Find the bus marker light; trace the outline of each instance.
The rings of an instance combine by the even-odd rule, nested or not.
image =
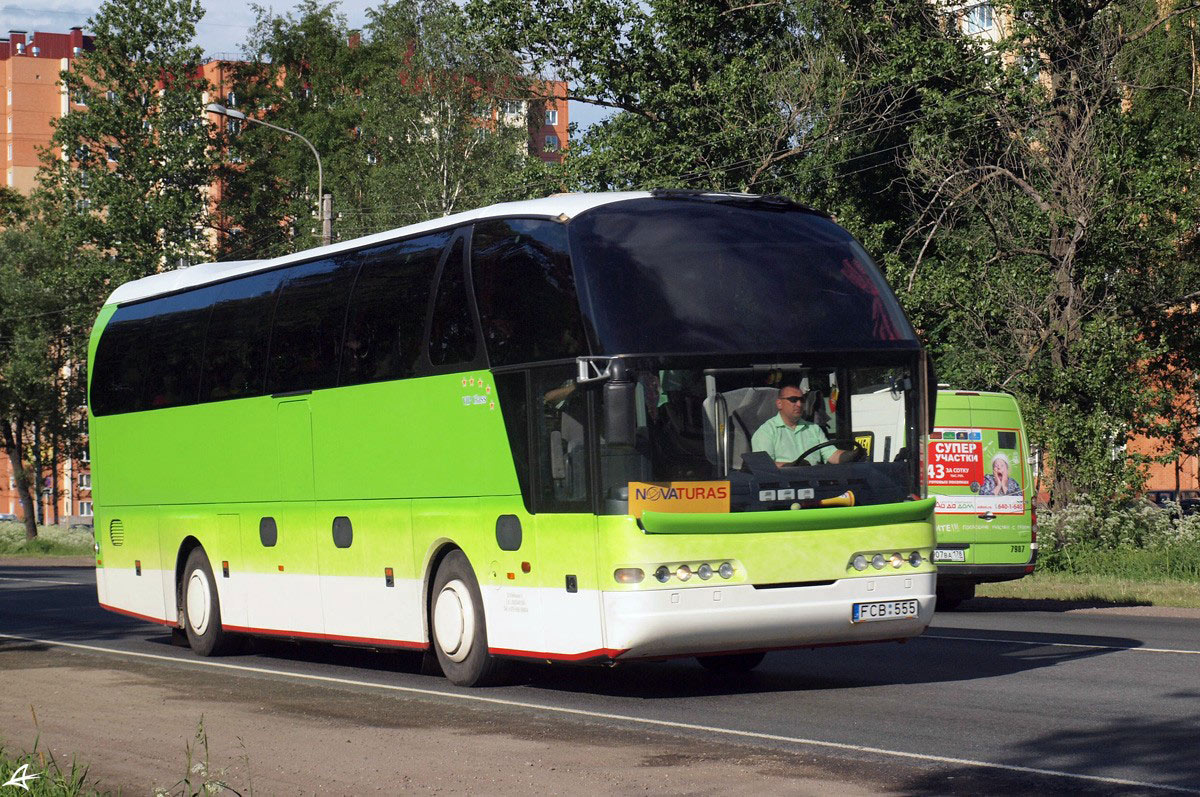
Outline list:
[[[707,563],[702,563],[697,570],[697,575],[703,580],[709,580],[713,574],[713,568]]]
[[[852,563],[854,569],[861,572],[867,569],[869,565],[865,555],[859,554],[853,558]]]
[[[222,560],[222,572],[224,578],[229,578],[230,574],[229,569],[229,565],[228,561]]]
[[[284,572],[284,565],[280,564],[279,566],[278,564],[278,571],[280,572]]]
[[[135,560],[135,575],[140,576],[142,575],[141,560]]]
[[[523,573],[527,574],[531,572],[531,563],[527,561],[523,561],[521,564],[521,569]]]
[[[678,567],[676,571],[676,577],[681,581],[686,581],[690,579],[692,572],[690,568],[685,564]]]
[[[661,583],[666,583],[670,577],[670,570],[664,565],[659,567],[658,567],[654,574],[656,579]]]
[[[890,561],[892,567],[897,569],[901,567],[905,561],[900,553],[897,552],[892,554]]]
[[[510,580],[515,580],[515,572],[508,572],[506,577]]]
[[[878,570],[884,568],[886,564],[886,560],[882,554],[875,554],[872,559],[871,563],[874,568]]]
[[[731,579],[734,573],[734,567],[728,562],[723,562],[718,569],[718,572],[721,577],[725,579]]]
[[[394,573],[393,568],[389,567],[385,567],[385,587],[394,587]]]
[[[639,583],[645,579],[645,572],[640,568],[619,568],[614,573],[614,577],[616,582],[624,584],[634,584]]]

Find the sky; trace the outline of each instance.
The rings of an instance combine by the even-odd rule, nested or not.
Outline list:
[[[20,3],[6,3],[0,0],[0,37],[11,30],[57,32],[65,32],[76,25],[87,30],[87,20],[98,10],[100,0],[24,0]],[[204,0],[205,16],[198,25],[197,42],[208,56],[215,58],[237,58],[255,17],[249,0]],[[362,27],[366,24],[368,8],[378,4],[373,0],[341,0],[340,10],[347,18],[351,27]],[[606,115],[603,110],[573,102],[570,106],[570,120],[582,129]],[[272,3],[259,0],[259,4],[278,13],[285,13],[293,9],[297,3]]]

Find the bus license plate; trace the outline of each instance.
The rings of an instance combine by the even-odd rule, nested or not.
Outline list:
[[[961,549],[935,549],[933,558],[934,562],[965,562],[965,550]]]
[[[861,622],[906,619],[917,617],[919,609],[919,602],[915,599],[866,603],[854,603],[852,609],[852,622]]]

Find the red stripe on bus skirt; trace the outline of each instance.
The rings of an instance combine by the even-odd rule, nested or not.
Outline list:
[[[506,649],[489,647],[489,653],[495,655],[528,658],[556,661],[580,661],[604,658],[614,659],[627,652],[627,650],[609,649],[598,649],[581,653],[567,654]]]
[[[363,645],[396,647],[408,649],[423,650],[429,648],[426,643],[389,639],[349,636],[317,633],[235,626],[223,624],[221,628],[230,632],[291,638],[299,638],[333,642],[340,642]]]
[[[109,611],[134,618],[171,627],[177,626],[175,622],[142,614],[108,605],[100,602],[101,607]]]

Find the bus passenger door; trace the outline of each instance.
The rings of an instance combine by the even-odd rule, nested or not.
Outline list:
[[[279,487],[274,522],[274,535],[260,529],[246,530],[264,550],[265,571],[259,581],[257,593],[249,602],[250,625],[257,629],[322,634],[324,629],[315,539],[314,512],[314,484],[310,403],[305,399],[287,399],[277,403],[275,416],[276,466]]]

